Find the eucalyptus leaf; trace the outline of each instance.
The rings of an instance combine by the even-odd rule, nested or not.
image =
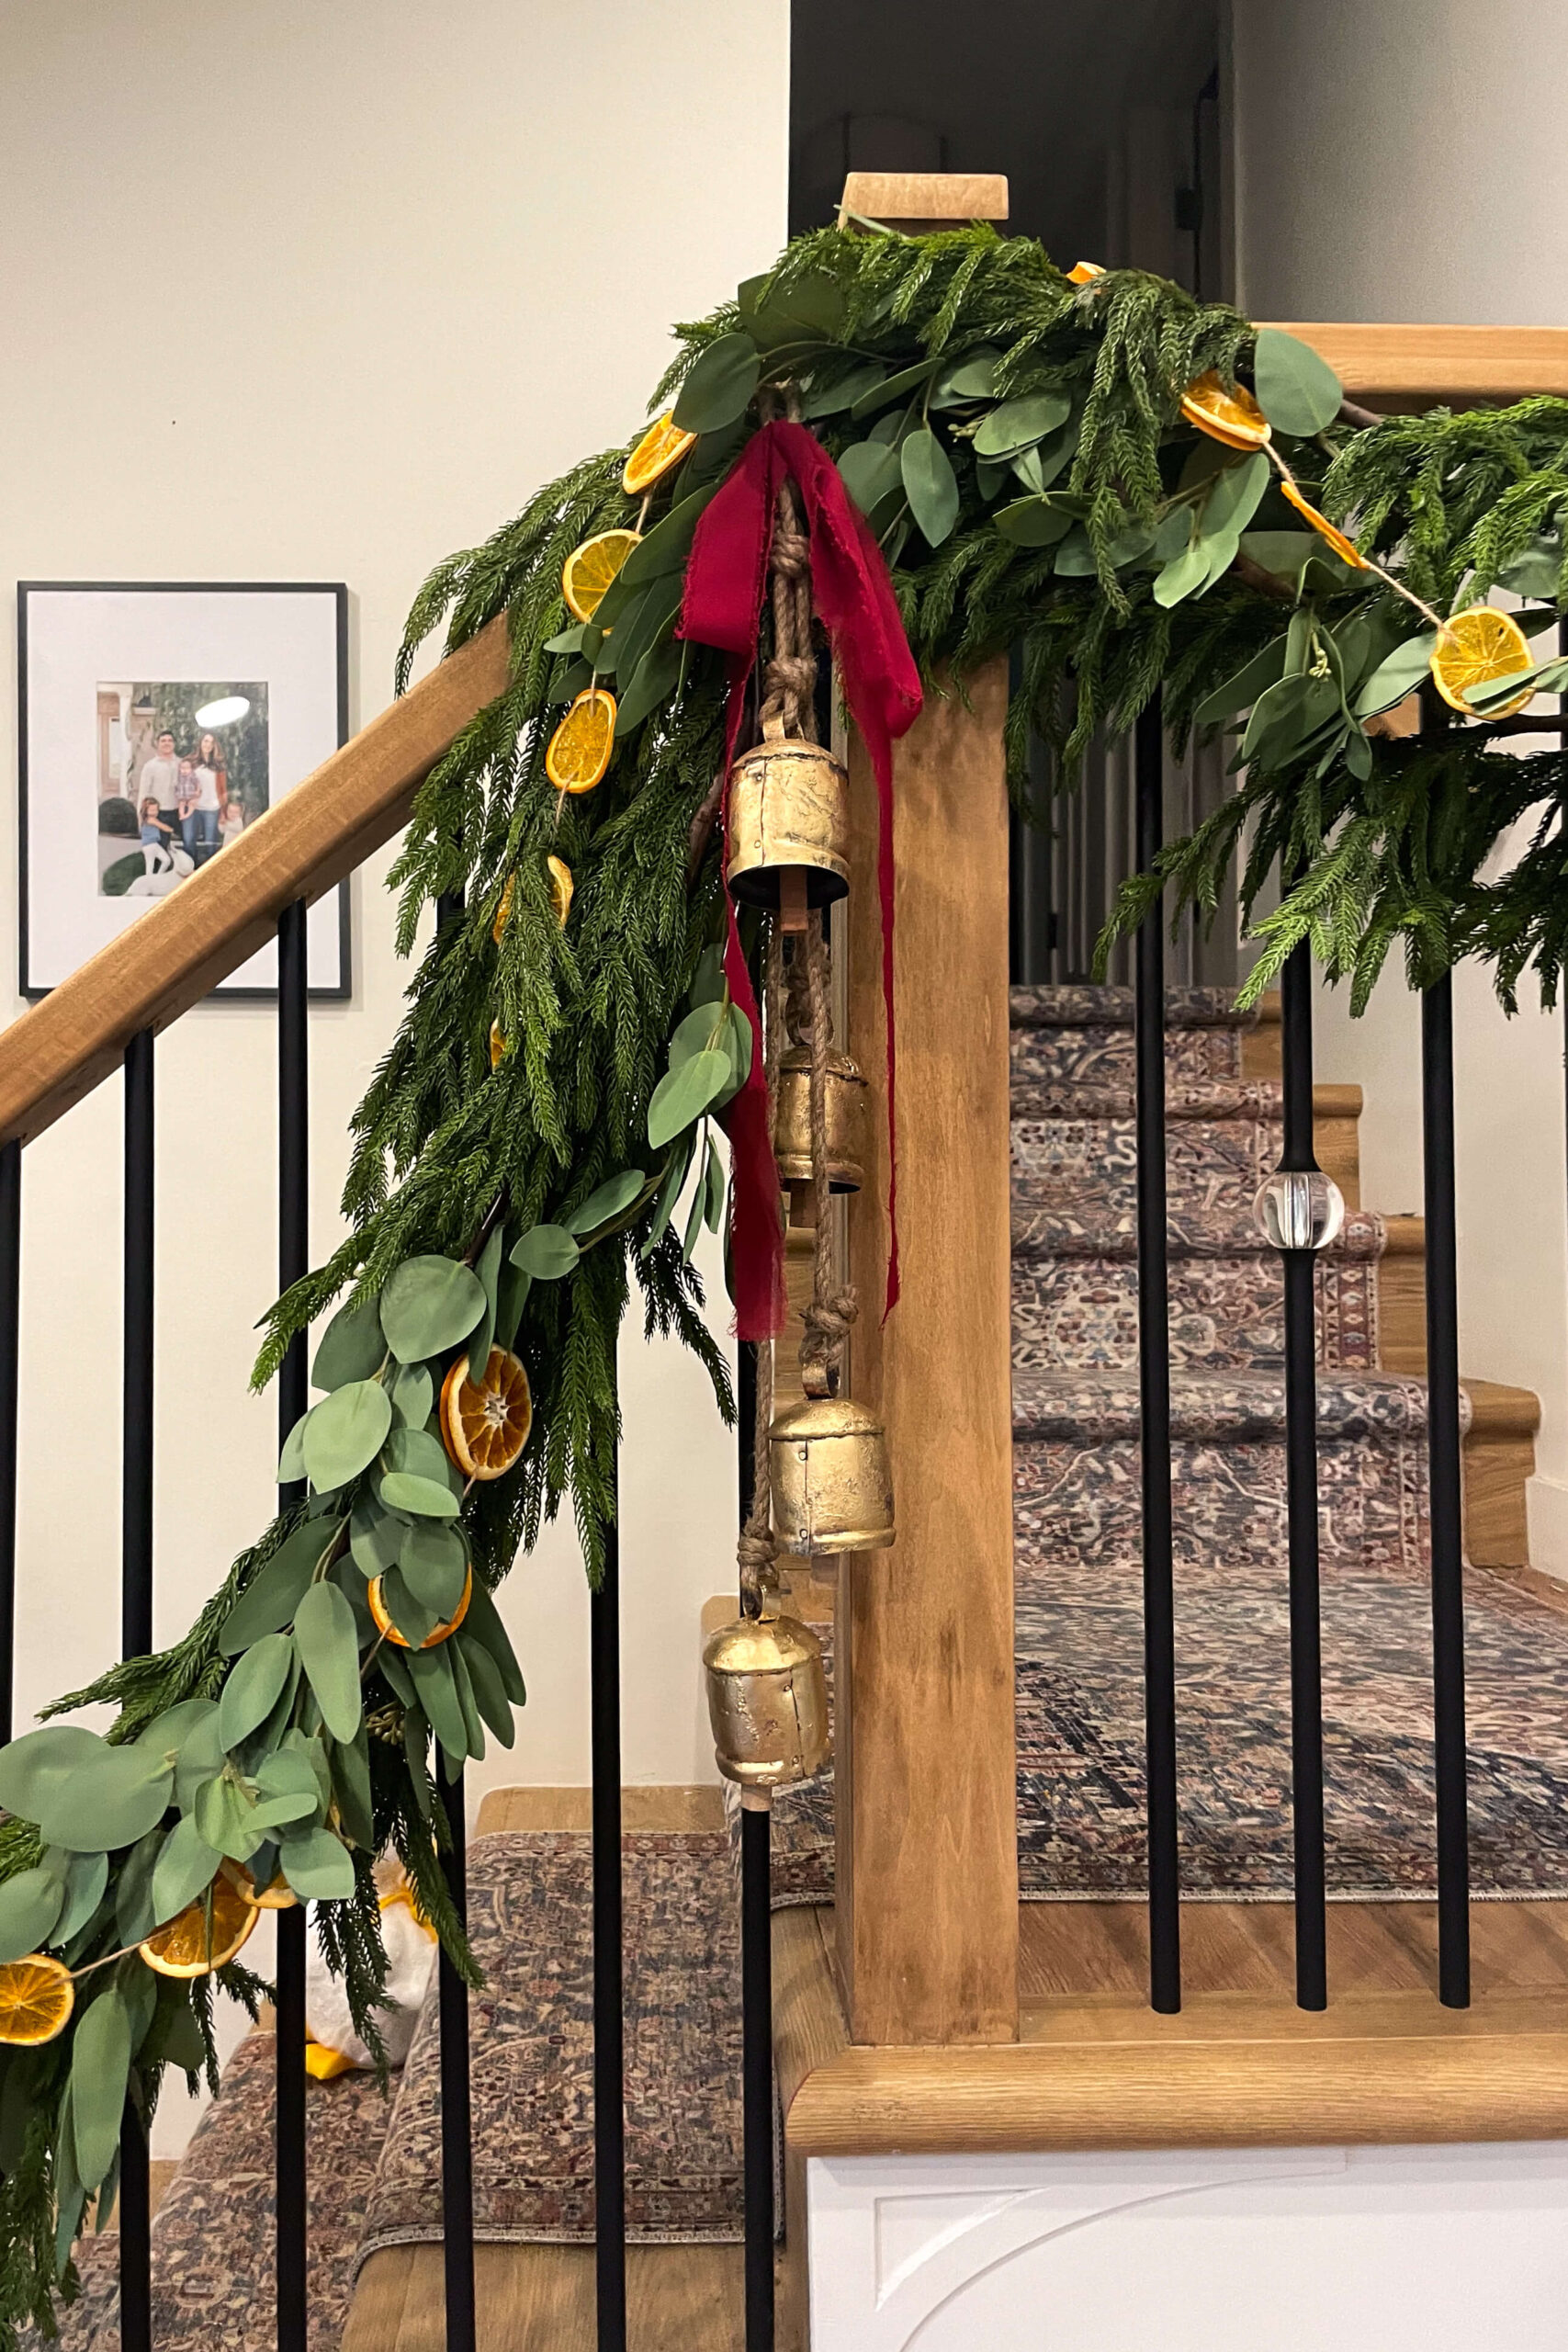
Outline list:
[[[998,533],[1016,544],[1032,547],[1052,546],[1061,541],[1074,526],[1074,516],[1053,503],[1048,497],[1037,496],[1017,500],[998,511],[994,519]]]
[[[690,1131],[676,1143],[656,1201],[654,1215],[639,1255],[645,1260],[658,1245],[669,1225],[685,1182],[695,1146],[695,1130]]]
[[[313,1408],[307,1420],[302,1448],[307,1474],[317,1492],[329,1493],[348,1485],[373,1462],[391,1426],[390,1396],[378,1381],[361,1379],[336,1389]]]
[[[630,1169],[613,1176],[596,1189],[566,1220],[567,1230],[575,1236],[587,1234],[622,1216],[643,1191],[647,1180],[641,1169]]]
[[[663,1146],[711,1108],[730,1080],[731,1067],[728,1052],[709,1051],[701,1052],[666,1073],[654,1091],[648,1115],[648,1138],[653,1149]]]
[[[716,991],[714,997],[700,1003],[682,1020],[671,1035],[668,1048],[670,1068],[673,1069],[701,1052],[726,1049],[725,1027],[726,1015],[721,996]]]
[[[295,1530],[256,1573],[224,1621],[218,1638],[220,1651],[231,1656],[249,1648],[255,1641],[289,1624],[319,1564],[336,1536],[341,1521],[328,1524],[319,1520],[307,1522]]]
[[[72,2125],[76,2169],[82,2184],[91,2190],[102,2181],[118,2155],[131,2052],[130,2022],[126,2002],[112,1974],[75,2025],[71,2070]]]
[[[363,1495],[355,1505],[350,1522],[350,1554],[355,1566],[367,1580],[397,1565],[409,1522],[389,1512],[374,1498]]]
[[[1153,593],[1156,603],[1165,607],[1173,606],[1209,583],[1211,549],[1202,541],[1189,547],[1164,565],[1154,582]]]
[[[290,1430],[280,1451],[276,1472],[276,1483],[281,1486],[292,1485],[305,1476],[303,1441],[305,1425],[310,1416],[308,1412],[297,1419]]]
[[[852,500],[863,514],[870,515],[883,497],[902,483],[897,452],[881,440],[869,439],[852,445],[842,452],[838,461],[840,473]]]
[[[220,1849],[207,1842],[194,1815],[179,1822],[165,1839],[152,1874],[152,1889],[153,1907],[160,1924],[172,1920],[199,1895],[212,1881],[221,1858]]]
[[[109,1850],[132,1844],[157,1826],[171,1800],[173,1773],[164,1759],[131,1746],[110,1747],[105,1745],[97,1755],[84,1758],[65,1782],[53,1783],[39,1825],[48,1843],[76,1852]]]
[[[1073,406],[1067,394],[1051,391],[1029,394],[999,402],[984,419],[975,435],[973,447],[977,457],[991,459],[1013,457],[1067,422]]]
[[[211,1774],[221,1768],[225,1756],[220,1731],[220,1708],[211,1702],[208,1717],[182,1738],[175,1776],[174,1792],[175,1801],[182,1812],[189,1812],[199,1786]]]
[[[486,1750],[483,1723],[476,1700],[465,1656],[459,1645],[454,1640],[449,1645],[454,1684],[463,1722],[468,1757],[477,1760],[483,1758]]]
[[[66,1947],[89,1924],[103,1900],[107,1886],[108,1858],[106,1852],[85,1852],[71,1855],[63,1883],[64,1901],[52,1932],[55,1943]]]
[[[402,1427],[423,1430],[430,1418],[434,1399],[434,1387],[429,1369],[423,1363],[400,1365],[391,1384],[390,1397],[395,1419]]]
[[[1260,450],[1215,475],[1199,514],[1199,530],[1202,538],[1239,536],[1256,512],[1272,478],[1269,458]]]
[[[1261,693],[1282,677],[1285,659],[1285,639],[1283,633],[1214,690],[1200,704],[1194,716],[1196,725],[1218,724],[1252,706]]]
[[[707,1194],[705,1165],[692,1191],[682,1245],[682,1258],[687,1264],[691,1262],[704,1223]],[[710,1138],[708,1148],[712,1148]]]
[[[162,1829],[155,1829],[138,1841],[118,1870],[115,1892],[116,1927],[119,1944],[127,1946],[143,1940],[159,1923],[153,1906],[152,1889],[154,1871],[164,1840]]]
[[[942,356],[936,355],[881,379],[868,387],[856,400],[850,412],[852,419],[858,420],[876,413],[896,399],[928,382],[943,366]]]
[[[331,1320],[318,1347],[312,1369],[312,1385],[330,1392],[350,1383],[367,1380],[378,1370],[386,1353],[377,1299],[373,1297],[360,1304],[342,1308]]]
[[[506,1350],[513,1350],[516,1343],[524,1308],[532,1286],[532,1277],[513,1263],[509,1254],[503,1261],[499,1285],[495,1342]]]
[[[406,1660],[421,1707],[444,1751],[456,1760],[465,1759],[468,1748],[467,1729],[447,1652],[451,1645],[445,1643],[431,1650],[410,1650]]]
[[[330,1758],[333,1788],[340,1820],[351,1841],[363,1849],[373,1850],[376,1843],[369,1765],[367,1735],[364,1724],[352,1743],[334,1743]]]
[[[787,289],[769,288],[770,271],[744,281],[737,292],[739,318],[760,351],[768,353],[805,344],[835,342],[842,333],[846,312],[845,291],[829,271],[815,269],[799,275]]]
[[[0,1964],[15,1961],[40,1949],[52,1934],[66,1902],[65,1882],[43,1867],[33,1867],[12,1877],[0,1885]]]
[[[993,399],[996,394],[996,368],[1000,354],[990,347],[981,347],[954,363],[951,361],[940,376],[931,396],[931,406],[942,408],[981,399]]]
[[[1568,684],[1568,660],[1554,658],[1527,670],[1477,684],[1465,690],[1464,700],[1482,713],[1512,700],[1527,688],[1533,694],[1561,694]]]
[[[386,1506],[417,1516],[442,1520],[457,1518],[461,1505],[448,1485],[414,1473],[396,1471],[382,1476],[378,1491]]]
[[[710,1230],[716,1234],[719,1230],[722,1219],[727,1181],[724,1162],[710,1134],[705,1175],[705,1220]]]
[[[234,1750],[265,1720],[288,1680],[296,1656],[291,1634],[280,1631],[266,1634],[238,1657],[223,1687],[220,1701],[219,1735],[225,1750]]]
[[[1556,533],[1543,534],[1504,564],[1495,574],[1495,585],[1519,595],[1556,598],[1563,558],[1562,538]]]
[[[260,1762],[254,1776],[261,1802],[258,1807],[258,1821],[265,1814],[268,1825],[307,1817],[324,1808],[318,1775],[309,1756],[287,1746]]]
[[[552,655],[580,655],[582,650],[586,623],[576,622],[546,641],[542,650]]]
[[[484,1311],[486,1295],[472,1269],[446,1257],[425,1254],[405,1261],[389,1278],[381,1295],[381,1322],[390,1350],[402,1364],[440,1355],[469,1335]]]
[[[469,1377],[476,1382],[482,1381],[494,1341],[500,1272],[504,1241],[503,1228],[498,1217],[474,1267],[485,1296],[485,1309],[470,1338],[468,1356]]]
[[[510,1252],[512,1263],[536,1281],[558,1281],[575,1269],[581,1253],[575,1238],[560,1225],[546,1223],[533,1227],[522,1235]]]
[[[643,652],[629,681],[618,694],[615,730],[616,742],[624,741],[649,715],[668,701],[680,680],[683,653],[682,645],[666,637]]]
[[[19,1737],[0,1749],[0,1808],[27,1821],[39,1822],[53,1797],[71,1776],[107,1747],[100,1736],[79,1725],[51,1724]]]
[[[1437,631],[1428,629],[1397,646],[1372,672],[1355,695],[1352,707],[1357,718],[1365,718],[1394,706],[1428,678],[1431,653],[1437,644]]]
[[[466,1636],[466,1629],[454,1637],[454,1646],[461,1649],[474,1700],[482,1719],[503,1747],[511,1748],[515,1739],[515,1722],[499,1666],[485,1645]]]
[[[419,1649],[443,1621],[416,1598],[399,1569],[387,1572],[381,1582],[380,1594],[382,1604],[396,1627],[413,1649]]]
[[[353,1614],[344,1595],[328,1581],[313,1585],[299,1604],[295,1622],[295,1636],[303,1668],[327,1728],[336,1739],[352,1739],[362,1717],[358,1650]]]
[[[347,1900],[353,1896],[355,1883],[353,1860],[340,1839],[323,1826],[284,1837],[279,1845],[279,1862],[289,1886],[302,1901]]]
[[[673,420],[679,429],[701,434],[716,431],[743,416],[758,383],[761,364],[759,348],[748,334],[735,332],[718,337],[701,352],[682,383],[674,406]]]
[[[1264,327],[1258,332],[1254,359],[1254,382],[1257,400],[1271,427],[1304,438],[1325,429],[1338,415],[1344,390],[1337,375],[1309,345],[1278,329]]]
[[[700,516],[714,495],[716,484],[690,492],[672,506],[668,513],[644,534],[637,546],[632,549],[617,576],[617,585],[624,583],[627,593],[657,578],[682,572]]]
[[[840,414],[852,410],[858,400],[883,380],[886,372],[879,362],[864,361],[854,364],[847,372],[840,373],[831,382],[813,385],[803,401],[803,415],[807,422]]]
[[[219,1852],[243,1863],[247,1861],[263,1840],[264,1832],[274,1825],[257,1820],[255,1804],[228,1771],[214,1776],[199,1790],[191,1817],[200,1836]]]
[[[406,1472],[440,1484],[448,1485],[451,1464],[443,1444],[427,1430],[399,1429],[390,1432],[382,1457],[386,1471],[400,1473]]]
[[[425,1521],[411,1528],[398,1566],[408,1590],[441,1622],[450,1617],[460,1600],[468,1570],[468,1553],[457,1527],[439,1521]]]
[[[433,1816],[433,1794],[428,1768],[429,1724],[421,1707],[412,1700],[411,1684],[410,1697],[405,1705],[402,1731],[404,1754],[417,1807],[423,1818],[428,1822]]]
[[[661,639],[668,638],[680,616],[682,582],[676,577],[655,580],[642,592],[630,610],[615,621],[610,651],[613,658],[607,665],[622,689],[629,688],[644,656],[657,650]]]
[[[909,435],[901,445],[900,462],[904,488],[916,523],[931,548],[940,547],[951,536],[960,511],[960,493],[952,463],[938,435],[927,425]]]
[[[570,662],[557,673],[545,695],[546,704],[552,706],[570,702],[592,684],[593,673],[587,662],[580,659]]]

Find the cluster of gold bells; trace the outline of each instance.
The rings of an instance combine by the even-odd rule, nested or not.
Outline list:
[[[829,1752],[828,1697],[820,1641],[808,1625],[779,1612],[776,1583],[766,1574],[760,1580],[759,1613],[741,1616],[712,1634],[703,1653],[718,1770],[740,1787],[746,1803],[766,1805],[769,1792],[821,1771]],[[841,765],[819,744],[787,738],[770,728],[761,744],[737,761],[731,778],[727,877],[735,899],[767,910],[784,925],[847,894],[848,779]],[[860,1553],[886,1547],[894,1541],[893,1497],[885,1428],[879,1417],[844,1396],[815,1394],[773,1419],[767,1444],[773,1545],[795,1557]],[[869,1089],[849,1057],[829,1049],[824,1085],[827,1180],[832,1193],[853,1193],[864,1182]],[[810,1048],[796,1044],[778,1059],[773,1140],[781,1180],[793,1187],[813,1182]]]

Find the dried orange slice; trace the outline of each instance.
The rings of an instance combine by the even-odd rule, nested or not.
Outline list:
[[[492,1070],[498,1067],[507,1049],[507,1041],[497,1022],[492,1022],[489,1037],[490,1060]]]
[[[1086,285],[1106,274],[1104,266],[1089,261],[1080,260],[1066,274],[1069,283],[1078,286]]]
[[[281,1871],[276,1872],[266,1887],[257,1890],[254,1877],[244,1864],[226,1859],[220,1865],[220,1871],[245,1900],[260,1909],[278,1910],[298,1905],[299,1900]]]
[[[623,491],[627,496],[639,497],[681,461],[694,445],[697,436],[693,432],[675,426],[672,411],[660,417],[644,434],[626,462],[623,474]]]
[[[373,1621],[381,1635],[394,1645],[404,1648],[412,1646],[392,1621],[382,1596],[382,1578],[377,1576],[367,1587],[367,1600]],[[459,1603],[451,1619],[436,1625],[419,1646],[427,1649],[440,1645],[459,1628],[468,1613],[472,1591],[472,1567],[468,1572]]]
[[[460,1354],[446,1376],[441,1392],[440,1428],[447,1453],[464,1475],[485,1482],[499,1477],[513,1466],[526,1444],[533,1419],[530,1385],[525,1368],[516,1354],[492,1346],[482,1382],[477,1384],[468,1377],[468,1356]]]
[[[343,2053],[308,2038],[304,2047],[304,2065],[309,2077],[318,2081],[328,2082],[355,2069],[355,2061]]]
[[[1180,397],[1180,413],[1200,431],[1233,448],[1251,450],[1264,447],[1271,438],[1271,428],[1256,401],[1243,387],[1226,387],[1216,371],[1209,370],[1190,383]]]
[[[547,774],[556,788],[573,794],[592,790],[604,776],[612,754],[617,705],[615,696],[604,688],[591,687],[577,695],[555,731],[547,751]]]
[[[162,1975],[187,1980],[206,1976],[235,1957],[253,1932],[259,1916],[259,1905],[220,1872],[210,1888],[211,1917],[209,1941],[206,1894],[199,1897],[138,1947],[146,1964]]]
[[[1456,615],[1444,624],[1429,661],[1430,673],[1440,695],[1451,707],[1472,718],[1480,715],[1465,697],[1466,690],[1533,668],[1526,635],[1507,613],[1482,605]],[[1529,688],[1502,705],[1488,705],[1487,718],[1513,716],[1531,700],[1534,689]]]
[[[570,611],[578,621],[589,621],[633,548],[639,543],[639,534],[630,529],[618,528],[600,533],[584,541],[568,556],[562,571],[562,593]]]
[[[1282,479],[1280,485],[1283,497],[1327,543],[1342,560],[1356,569],[1368,569],[1366,561],[1353,542],[1310,503],[1293,481]]]
[[[565,929],[574,888],[573,876],[565,861],[553,854],[547,857],[547,868],[550,877],[550,903],[559,927]],[[492,939],[499,944],[509,920],[513,896],[514,876],[509,876],[504,886],[492,926]]]
[[[50,2042],[62,2031],[73,2010],[74,1997],[72,1975],[61,1962],[44,1953],[34,1953],[0,1966],[0,2045],[32,2047]]]

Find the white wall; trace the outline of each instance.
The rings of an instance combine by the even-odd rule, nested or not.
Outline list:
[[[512,514],[538,483],[634,429],[668,355],[670,322],[704,311],[773,256],[784,238],[787,97],[786,0],[461,0],[439,12],[401,0],[12,0],[0,93],[0,578],[345,579],[353,591],[352,723],[385,706],[400,618],[428,565]],[[272,1016],[235,1004],[201,1007],[160,1042],[156,1636],[175,1636],[269,1514],[276,1403],[247,1396],[247,1372],[276,1259]],[[108,1664],[118,1645],[120,1101],[111,1083],[26,1154],[18,1717]],[[697,1683],[697,1607],[733,1575],[734,1452],[689,1357],[625,1345],[626,1777],[683,1781],[712,1771]],[[531,1690],[515,1753],[489,1759],[473,1782],[587,1779],[586,1600],[575,1539],[558,1527],[513,1577],[503,1603]],[[393,1031],[405,974],[394,964],[383,857],[355,882],[355,1001],[312,1012],[313,1247],[333,1245],[348,1114]],[[0,876],[0,1004],[17,1012],[15,829],[6,823]],[[0,739],[15,744],[14,658],[6,628]]]
[[[1568,163],[1546,60],[1568,31],[1565,0],[1494,0],[1481,17],[1460,0],[1233,0],[1232,42],[1239,302],[1255,318],[1555,324],[1568,321],[1568,254],[1557,222],[1568,209]],[[1481,972],[1465,968],[1455,977],[1461,1365],[1466,1374],[1535,1388],[1544,1409],[1530,1507],[1532,1559],[1568,1577],[1568,1211],[1564,1196],[1563,1015],[1543,1016],[1530,996],[1514,1022],[1504,1019]],[[1421,1198],[1419,1012],[1397,970],[1384,977],[1362,1022],[1351,1023],[1343,993],[1319,993],[1317,1074],[1363,1083],[1362,1200],[1382,1211],[1419,1209]],[[1500,234],[1499,220],[1521,201],[1527,209]]]

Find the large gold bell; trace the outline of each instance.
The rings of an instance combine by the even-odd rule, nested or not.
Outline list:
[[[846,1398],[809,1398],[778,1417],[769,1432],[773,1528],[780,1548],[795,1555],[861,1552],[890,1545],[895,1537],[891,1477],[884,1425],[874,1413]]]
[[[799,874],[808,908],[820,908],[848,894],[848,774],[823,746],[773,733],[736,761],[730,777],[728,827],[727,876],[733,897],[747,903],[778,910],[784,874]]]
[[[809,1627],[789,1617],[740,1618],[717,1629],[705,1644],[703,1656],[716,1762],[722,1776],[746,1789],[766,1790],[807,1779],[823,1769],[829,1748],[828,1700],[820,1642]]]
[[[863,1186],[869,1102],[868,1084],[851,1057],[836,1050],[829,1051],[825,1092],[826,1156],[830,1190],[837,1193],[853,1193]],[[810,1052],[806,1046],[794,1046],[781,1058],[774,1133],[775,1158],[781,1179],[787,1183],[807,1183],[813,1176],[810,1112]]]

